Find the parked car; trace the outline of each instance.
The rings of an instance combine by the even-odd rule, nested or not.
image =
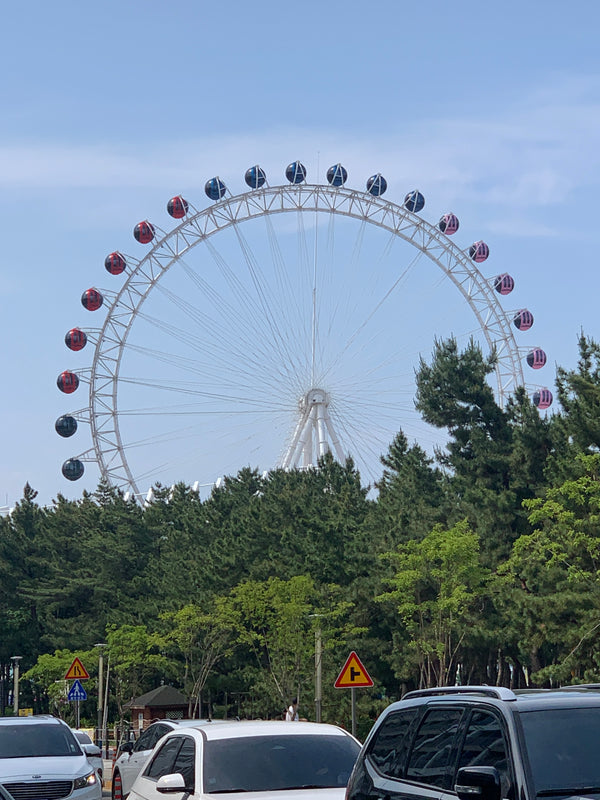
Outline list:
[[[81,746],[82,745],[87,745],[86,752],[90,763],[97,772],[101,785],[103,780],[103,764],[102,751],[93,741],[86,731],[75,729],[71,729],[73,734]]]
[[[145,768],[133,784],[129,800],[158,800],[168,793],[188,793],[198,800],[224,794],[234,797],[251,794],[252,800],[280,800],[289,793],[290,800],[343,800],[347,782],[360,748],[359,742],[345,730],[332,725],[305,722],[261,721],[242,721],[182,728],[171,732],[157,744]]]
[[[101,784],[95,771],[88,760],[87,745],[79,745],[67,723],[49,715],[24,717],[0,717],[0,783],[15,800],[60,800],[67,797],[71,800],[101,800],[102,794]]]
[[[361,750],[348,785],[346,800],[424,800],[475,800],[532,800],[536,798],[597,797],[600,791],[600,684],[586,687],[566,687],[560,690],[515,690],[485,686],[444,687],[410,692],[383,712],[371,730]]]
[[[169,732],[190,725],[197,725],[203,723],[214,725],[215,721],[203,720],[177,720],[163,719],[150,724],[148,728],[142,732],[136,741],[128,741],[121,744],[118,756],[113,768],[112,781],[112,800],[123,800],[127,797],[134,782],[140,772],[146,764],[156,743]]]

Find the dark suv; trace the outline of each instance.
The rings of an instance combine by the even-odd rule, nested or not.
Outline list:
[[[484,686],[445,687],[411,692],[385,710],[378,719],[362,747],[347,788],[346,800],[457,800],[526,800],[590,796],[600,799],[600,685],[566,687],[559,690],[515,690]]]

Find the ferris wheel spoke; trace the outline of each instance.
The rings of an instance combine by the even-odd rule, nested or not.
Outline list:
[[[270,370],[272,374],[284,380],[290,381],[290,370],[283,368],[281,359],[278,353],[268,346],[269,341],[268,337],[257,335],[257,329],[249,326],[243,327],[239,322],[245,318],[242,309],[228,310],[227,320],[220,320],[200,314],[192,303],[164,289],[162,293],[177,307],[183,310],[187,317],[198,324],[198,328],[193,332],[171,324],[146,312],[139,312],[139,316],[154,327],[158,327],[172,338],[184,344],[189,348],[207,354],[214,354],[216,347],[225,344],[227,348],[227,363],[234,363],[238,365],[247,365],[254,360]]]
[[[239,307],[234,309],[234,313],[227,315],[227,322],[240,327],[244,334],[239,336],[244,354],[257,351],[263,361],[277,365],[276,371],[282,379],[298,390],[302,382],[302,367],[289,344],[290,340],[281,337],[281,330],[286,331],[276,321],[273,309],[281,310],[285,303],[268,300],[268,283],[258,265],[258,260],[238,226],[234,226],[235,238],[244,258],[251,281],[250,285],[244,284],[222,255],[212,243],[208,242],[211,255],[220,272],[224,277],[228,286],[232,288],[239,301]],[[279,329],[279,338],[274,337],[272,332],[274,324]],[[265,307],[271,310],[269,316],[264,312]],[[223,332],[223,338],[227,340],[226,328]],[[251,300],[254,296],[256,303]]]
[[[287,327],[297,332],[304,344],[309,341],[309,324],[310,318],[308,306],[306,305],[309,295],[308,287],[301,284],[299,292],[297,280],[291,279],[297,277],[294,268],[287,260],[276,229],[271,217],[267,214],[264,219],[266,233],[269,249],[270,260],[273,267],[273,279],[275,290],[275,297],[279,297],[286,305],[286,315],[293,323]]]
[[[229,385],[223,392],[208,392],[197,387],[200,385],[191,382],[171,381],[166,384],[156,379],[148,379],[122,376],[120,380],[125,385],[147,388],[164,392],[192,396],[209,400],[217,400],[223,403],[244,403],[263,408],[265,401],[263,394],[254,389],[255,398],[247,395],[235,395],[231,393]],[[241,384],[237,384],[237,388],[246,388]],[[253,389],[250,384],[247,389]]]
[[[205,434],[192,425],[171,428],[160,436],[152,436],[130,441],[124,444],[124,449],[129,453],[144,453],[145,470],[138,476],[139,480],[151,480],[157,478],[161,471],[168,467],[172,471],[180,469],[188,464],[192,465],[197,461],[198,452],[206,445]],[[248,435],[248,423],[237,422],[240,416],[228,414],[227,431],[216,436],[215,442],[219,444],[220,451],[232,452],[232,468],[235,464],[235,454],[239,448],[240,436],[250,445],[254,440],[257,444],[249,450],[258,452],[260,443],[260,433]],[[175,454],[171,460],[152,464],[150,460],[157,447],[166,444],[177,445]],[[202,476],[208,486],[214,483],[216,477],[214,473]],[[281,434],[286,429],[279,426]],[[252,417],[257,416],[254,411]]]
[[[303,367],[300,363],[296,354],[290,344],[286,331],[288,327],[283,325],[280,313],[281,310],[272,300],[264,274],[254,253],[248,241],[240,229],[239,225],[235,224],[233,228],[246,264],[252,283],[270,335],[268,339],[277,350],[280,357],[288,372],[295,378],[303,373]]]
[[[385,303],[388,302],[394,293],[405,279],[409,272],[419,260],[422,254],[419,251],[385,293],[378,301],[359,326],[354,331],[338,355],[338,360],[350,350],[357,339],[363,332],[374,318]],[[336,361],[328,367],[330,369],[335,365]]]
[[[188,374],[194,374],[213,383],[223,383],[226,379],[232,387],[240,387],[244,378],[247,382],[247,388],[255,385],[256,374],[260,369],[263,380],[263,387],[270,387],[275,395],[284,392],[280,377],[263,369],[261,360],[254,354],[244,359],[241,353],[236,358],[232,358],[229,352],[227,359],[220,360],[217,364],[214,360],[200,361],[169,352],[160,351],[137,345],[129,345],[128,349],[158,363],[167,364],[171,367]]]
[[[159,285],[159,291],[187,316],[207,338],[202,340],[188,331],[182,334],[180,330],[159,320],[152,320],[148,314],[141,314],[142,317],[157,324],[190,347],[194,341],[205,342],[198,347],[204,351],[214,350],[216,337],[222,342],[229,342],[229,358],[237,359],[239,364],[248,363],[249,355],[255,353],[263,365],[271,363],[273,372],[283,379],[293,383],[297,389],[299,380],[298,375],[291,370],[292,359],[283,359],[280,351],[275,347],[267,329],[260,333],[265,321],[255,311],[249,300],[248,289],[244,287],[217,249],[211,244],[209,251],[221,274],[225,276],[229,287],[234,287],[237,298],[241,298],[242,305],[237,308],[226,301],[222,294],[213,289],[208,291],[209,284],[206,280],[197,277],[192,269],[181,258],[183,270],[203,296],[208,298],[220,314],[219,318],[199,311],[194,303]],[[252,258],[247,247],[247,258]],[[235,337],[230,331],[235,327]]]
[[[261,342],[247,343],[244,349],[243,341],[229,333],[227,338],[219,338],[213,330],[212,335],[202,339],[190,331],[169,324],[161,319],[142,312],[139,316],[153,327],[160,330],[174,340],[180,342],[187,348],[208,357],[201,361],[194,359],[188,359],[173,352],[161,351],[141,345],[127,343],[127,350],[185,369],[189,369],[200,375],[204,374],[208,377],[216,375],[223,376],[230,374],[235,378],[240,375],[250,378],[260,373],[266,385],[281,389],[288,380],[288,376],[270,351],[262,346]],[[215,365],[215,353],[219,348],[223,356]],[[212,375],[208,374],[212,366]]]
[[[231,417],[233,412],[236,416],[250,415],[268,415],[273,413],[273,411],[283,411],[288,412],[292,409],[288,406],[280,405],[276,405],[268,409],[258,407],[248,408],[247,409],[236,407],[233,411],[224,407],[219,409],[212,408],[202,409],[195,408],[188,410],[176,410],[179,408],[170,406],[161,408],[154,407],[150,408],[136,408],[119,410],[118,417],[133,416],[164,417],[177,417],[177,416],[194,418],[195,417],[206,418],[224,416]]]
[[[373,441],[373,437],[365,434],[364,421],[358,418],[347,417],[341,418],[334,417],[333,420],[337,430],[342,432],[344,440],[346,454],[355,453],[364,453],[367,457],[367,461],[376,462],[380,459],[381,452],[377,444]],[[372,483],[376,477],[375,470],[370,467],[365,470],[367,480]],[[360,425],[363,424],[362,433]]]
[[[196,325],[196,329],[204,333],[208,337],[204,340],[206,343],[205,350],[211,342],[214,349],[215,338],[221,336],[226,336],[229,332],[223,323],[215,318],[201,313],[194,304],[189,301],[162,287],[161,288],[162,293]],[[202,341],[199,337],[188,334],[192,340]],[[233,313],[229,319],[235,319]],[[240,338],[242,336],[243,332],[239,331]],[[240,349],[240,353],[248,351]],[[239,338],[242,344],[244,344],[243,339]],[[145,317],[150,321],[148,316]]]
[[[231,267],[226,259],[211,241],[207,239],[206,246],[211,257],[224,281],[227,288],[232,292],[233,298],[237,301],[235,306],[219,298],[219,305],[222,312],[222,335],[226,335],[228,327],[234,321],[240,332],[240,336],[248,343],[258,340],[269,342],[268,331],[265,325],[264,317],[260,314],[252,301],[248,285],[243,283],[238,272]]]

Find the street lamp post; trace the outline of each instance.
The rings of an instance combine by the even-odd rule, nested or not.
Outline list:
[[[93,645],[99,649],[98,687],[97,720],[96,744],[102,749],[103,741],[103,657],[104,653],[103,649],[106,645],[106,643],[98,643]]]
[[[322,687],[322,648],[321,629],[320,626],[315,629],[315,706],[316,722],[321,723]]]
[[[13,712],[14,716],[18,716],[19,712],[19,662],[22,658],[22,656],[12,656],[11,659],[13,663]]]

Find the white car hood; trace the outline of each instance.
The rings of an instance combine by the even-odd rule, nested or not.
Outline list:
[[[51,780],[72,780],[91,771],[91,766],[85,756],[60,756],[62,757],[0,758],[0,782],[12,781]]]

